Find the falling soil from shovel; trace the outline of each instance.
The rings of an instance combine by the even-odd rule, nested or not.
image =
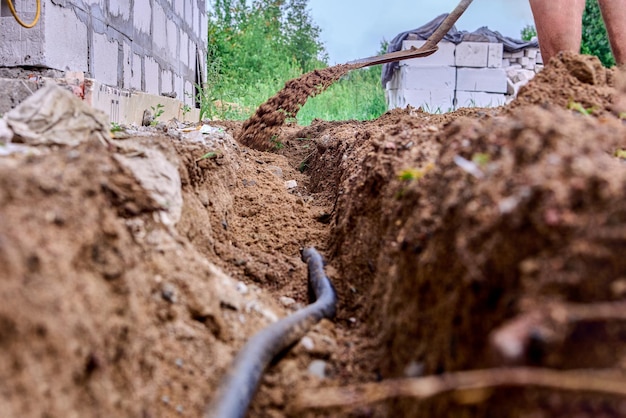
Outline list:
[[[287,82],[285,87],[259,107],[254,114],[244,123],[238,139],[241,144],[260,151],[274,150],[277,144],[276,139],[280,128],[288,118],[295,118],[296,114],[309,98],[321,93],[351,70],[363,67],[358,64],[342,64],[336,66],[315,70]]]

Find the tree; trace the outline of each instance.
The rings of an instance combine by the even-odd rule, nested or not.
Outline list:
[[[534,25],[526,25],[521,31],[521,39],[525,41],[530,41],[532,38],[537,36],[537,34],[536,29]]]
[[[581,53],[593,55],[597,56],[603,64],[608,67],[615,65],[615,61],[611,50],[605,26],[597,0],[586,0],[585,11],[583,17],[583,25],[582,34]]]

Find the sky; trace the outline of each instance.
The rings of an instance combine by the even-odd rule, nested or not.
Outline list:
[[[441,14],[451,12],[460,0],[388,0],[384,1],[366,0],[309,0],[309,10],[314,23],[322,29],[320,39],[324,44],[329,56],[329,64],[334,65],[378,54],[382,40],[392,40],[398,33],[420,27]],[[520,39],[521,29],[527,25],[534,24],[528,0],[475,0],[456,23],[457,29],[471,31],[483,26],[507,36]]]

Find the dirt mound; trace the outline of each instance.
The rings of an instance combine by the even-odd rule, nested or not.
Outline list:
[[[298,78],[286,82],[285,87],[258,108],[253,116],[245,122],[238,138],[239,142],[251,148],[262,151],[272,150],[276,148],[276,139],[282,126],[286,120],[295,118],[296,114],[309,98],[321,93],[350,70],[356,69],[360,66],[344,64],[312,71]]]
[[[526,86],[522,87],[515,101],[510,106],[510,110],[521,106],[536,105],[565,108],[569,108],[601,116],[611,111],[615,93],[616,70],[604,68],[598,58],[594,56],[581,55],[563,51],[553,58],[548,65],[529,82]]]
[[[169,122],[165,133],[152,128],[129,130],[118,139],[82,141],[79,145],[33,147],[17,144],[0,145],[0,349],[0,409],[6,417],[73,416],[200,416],[235,353],[256,330],[307,303],[305,267],[299,256],[300,247],[313,244],[326,256],[328,274],[340,294],[337,321],[324,321],[267,372],[249,415],[256,417],[313,416],[624,416],[625,399],[543,388],[490,389],[420,401],[405,399],[341,409],[293,409],[296,396],[316,388],[521,364],[559,370],[606,369],[622,377],[626,353],[624,311],[626,264],[620,252],[626,245],[626,202],[624,84],[615,72],[598,67],[593,59],[566,54],[551,62],[523,91],[513,106],[496,109],[464,109],[438,116],[415,109],[396,109],[371,122],[314,122],[310,127],[280,126],[306,99],[338,74],[311,74],[274,97],[246,124],[242,134],[249,145],[270,145],[273,134],[285,147],[270,154],[240,146],[228,133],[238,132],[241,124],[225,120],[199,130]]]

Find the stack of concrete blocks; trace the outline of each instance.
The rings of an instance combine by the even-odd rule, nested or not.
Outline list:
[[[503,66],[507,73],[507,102],[516,97],[520,88],[526,84],[539,72],[543,69],[543,61],[539,49],[530,47],[514,53],[503,53]]]
[[[207,21],[206,0],[42,0],[41,19],[33,29],[25,29],[18,25],[6,6],[6,2],[2,2],[0,14],[0,65],[8,67],[39,67],[55,69],[64,72],[84,72],[87,77],[107,87],[174,97],[194,108],[194,85],[201,81],[206,67],[207,43]],[[32,21],[35,15],[35,0],[13,0],[19,15],[26,22]]]
[[[503,54],[503,45],[498,43],[464,42],[457,44],[441,41],[437,52],[429,57],[401,61],[391,80],[387,84],[386,89],[388,109],[408,106],[419,107],[430,113],[443,113],[463,107],[495,107],[505,103],[507,88],[507,72],[502,68]],[[403,44],[403,50],[421,47],[426,41],[417,40],[405,40]]]

